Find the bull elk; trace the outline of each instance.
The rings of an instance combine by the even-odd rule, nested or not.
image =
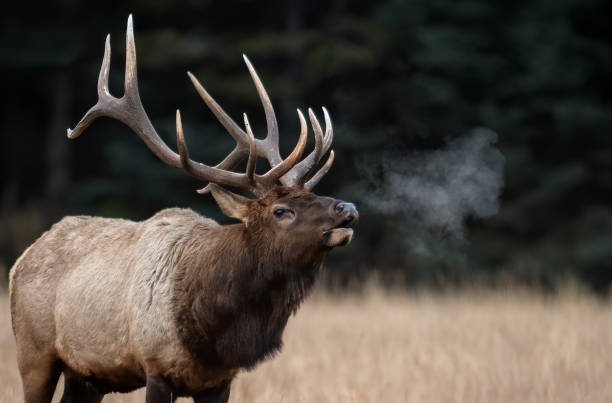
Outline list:
[[[278,352],[286,323],[309,292],[330,249],[350,243],[358,214],[353,204],[313,194],[311,190],[328,171],[335,157],[332,150],[325,164],[319,165],[331,146],[333,133],[329,113],[324,109],[325,131],[311,109],[309,115],[315,138],[314,150],[301,160],[308,132],[305,116],[298,110],[301,131],[296,147],[282,160],[278,145],[279,129],[270,99],[250,61],[243,57],[265,110],[268,135],[263,139],[255,138],[245,114],[244,130],[229,117],[191,73],[187,73],[202,99],[238,144],[228,156],[215,167],[190,160],[178,109],[176,115],[178,154],[171,150],[157,134],[144,109],[139,96],[132,19],[127,22],[125,92],[119,99],[109,93],[110,35],[107,39],[97,88],[98,101],[67,136],[74,140],[99,116],[111,117],[127,124],[162,161],[208,183],[199,193],[211,193],[223,213],[241,222],[223,226],[188,209],[168,208],[141,222],[85,216],[64,217],[24,252],[10,272],[10,299],[13,328],[17,346],[17,357],[26,403],[50,402],[61,372],[66,380],[62,402],[99,402],[108,392],[126,392],[146,385],[146,402],[169,402],[180,396],[193,397],[196,402],[227,402],[232,381],[241,369],[249,369]],[[256,158],[266,158],[271,168],[264,174],[256,174]],[[222,186],[249,190],[255,199],[233,193]],[[245,173],[234,172],[230,169],[247,159]]]

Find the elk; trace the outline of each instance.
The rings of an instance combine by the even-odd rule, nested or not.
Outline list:
[[[331,145],[333,133],[329,113],[324,109],[325,131],[311,109],[308,113],[316,141],[312,152],[302,159],[308,131],[305,116],[298,110],[301,131],[296,147],[284,160],[280,155],[278,143],[279,131],[273,107],[259,77],[247,57],[243,57],[261,100],[267,123],[267,136],[263,139],[255,138],[245,114],[244,130],[229,117],[191,73],[187,73],[200,96],[236,142],[236,148],[215,167],[190,160],[183,132],[180,111],[176,111],[177,154],[158,136],[143,107],[138,90],[134,36],[131,14],[127,22],[125,88],[124,97],[116,98],[109,93],[110,35],[107,39],[97,88],[98,101],[67,135],[74,140],[98,117],[106,116],[121,121],[137,134],[158,158],[208,184],[198,193],[211,193],[223,213],[239,222],[223,226],[188,209],[170,207],[141,222],[85,216],[69,216],[56,223],[22,254],[10,271],[10,301],[12,322],[17,348],[17,357],[26,403],[50,402],[61,373],[66,381],[61,402],[100,402],[106,393],[131,391],[146,385],[146,402],[170,402],[181,396],[193,397],[196,402],[228,402],[231,382],[240,370],[249,370],[281,349],[282,334],[288,320],[309,293],[328,253],[335,247],[350,243],[358,213],[353,204],[316,195],[310,191],[328,171],[334,159],[333,150],[324,164],[319,164]],[[256,157],[266,158],[271,167],[265,174],[256,174]],[[225,187],[243,189],[255,195],[253,199],[232,192]],[[247,160],[245,173],[231,171],[236,165]]]

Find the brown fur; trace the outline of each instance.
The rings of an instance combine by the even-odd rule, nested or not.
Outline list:
[[[94,402],[110,391],[126,391],[147,385],[147,396],[193,396],[198,401],[226,401],[231,380],[241,368],[250,368],[279,350],[283,330],[289,317],[308,294],[330,249],[328,232],[347,220],[347,213],[335,210],[338,200],[318,196],[299,188],[276,187],[260,199],[247,201],[220,189],[213,192],[220,204],[222,209],[240,217],[243,223],[224,226],[187,209],[167,209],[142,222],[94,217],[66,217],[41,236],[16,262],[10,274],[11,314],[17,345],[17,356],[27,402],[49,402],[60,371],[64,372],[68,380],[64,394],[66,400],[84,396]],[[280,206],[294,212],[287,218],[279,218],[273,213]]]

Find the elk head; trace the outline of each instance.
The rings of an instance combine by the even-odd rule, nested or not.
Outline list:
[[[110,35],[106,37],[105,51],[98,81],[98,102],[86,113],[73,130],[67,129],[69,139],[77,138],[97,117],[104,116],[116,119],[130,127],[163,162],[174,167],[181,168],[196,178],[209,183],[197,192],[202,194],[210,192],[225,215],[242,221],[250,234],[262,240],[275,243],[282,242],[302,245],[298,250],[323,250],[348,244],[354,234],[350,227],[357,221],[358,215],[355,205],[326,197],[317,196],[310,191],[329,170],[334,160],[334,151],[330,152],[327,161],[318,168],[323,156],[327,154],[332,142],[333,130],[329,114],[324,107],[325,131],[321,126],[314,112],[309,108],[309,117],[315,136],[315,147],[309,155],[301,159],[306,144],[308,128],[305,117],[298,108],[297,112],[301,128],[298,142],[293,151],[285,159],[281,158],[278,144],[279,132],[274,110],[264,86],[247,57],[243,57],[256,88],[265,112],[267,127],[267,136],[263,139],[255,139],[247,118],[244,114],[244,130],[231,119],[191,73],[187,73],[195,88],[206,104],[236,142],[235,148],[224,160],[213,167],[190,159],[183,132],[180,111],[176,110],[176,123],[178,154],[169,148],[158,135],[143,107],[138,89],[135,46],[131,14],[128,19],[126,39],[126,56],[125,89],[123,97],[117,98],[110,94],[108,84],[110,65]],[[270,169],[264,174],[256,174],[256,159],[263,156],[270,163]],[[253,200],[231,192],[219,185],[249,190],[257,198]],[[240,173],[230,170],[247,158],[246,172]]]

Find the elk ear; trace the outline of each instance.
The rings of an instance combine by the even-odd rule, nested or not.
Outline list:
[[[211,182],[209,185],[211,193],[224,215],[237,219],[245,223],[247,222],[248,212],[248,204],[251,200],[247,198],[229,191]]]

